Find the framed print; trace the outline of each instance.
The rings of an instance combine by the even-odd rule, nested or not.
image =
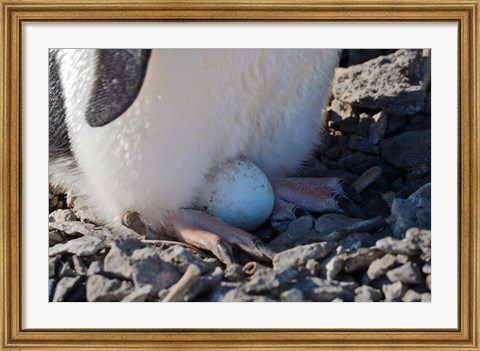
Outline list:
[[[2,1],[2,129],[1,344],[2,349],[234,349],[413,349],[480,350],[479,308],[478,151],[479,116],[478,1],[370,2],[337,4],[332,1],[218,3],[202,1],[124,3],[103,1],[31,1]]]

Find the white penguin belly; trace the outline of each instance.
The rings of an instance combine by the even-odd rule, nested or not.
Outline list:
[[[119,221],[121,213],[130,210],[138,211],[149,225],[158,226],[167,211],[190,206],[205,182],[205,176],[210,169],[230,159],[246,156],[270,176],[282,175],[294,170],[311,151],[323,120],[321,110],[330,86],[330,80],[338,58],[338,50],[293,50],[195,49],[189,50],[153,50],[144,83],[136,100],[121,117],[102,127],[90,127],[79,113],[67,110],[67,123],[73,151],[89,189],[87,194],[106,219]],[[84,95],[70,96],[66,87],[66,100],[85,99]],[[84,72],[86,89],[94,77]],[[69,106],[81,106],[80,101]]]

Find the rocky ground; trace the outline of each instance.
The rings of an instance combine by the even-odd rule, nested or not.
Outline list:
[[[49,301],[356,301],[431,301],[431,240],[430,223],[431,201],[430,54],[427,50],[346,50],[336,73],[331,101],[328,108],[328,133],[315,158],[306,164],[301,175],[307,177],[342,177],[359,191],[367,218],[353,218],[338,214],[313,214],[302,212],[291,218],[273,218],[255,233],[278,253],[271,262],[257,262],[238,252],[238,264],[226,267],[210,255],[183,244],[140,238],[120,238],[106,228],[90,222],[74,205],[74,199],[50,187],[49,246]],[[375,179],[372,184],[364,179]]]

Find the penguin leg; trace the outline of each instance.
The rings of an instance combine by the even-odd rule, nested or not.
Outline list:
[[[163,228],[163,233],[177,240],[211,252],[222,262],[229,265],[234,262],[232,250],[232,246],[236,246],[258,259],[267,261],[272,259],[275,253],[269,246],[254,236],[240,229],[231,226],[201,211],[190,209],[179,209],[169,214],[165,219]],[[128,212],[123,215],[122,223],[128,227],[136,231],[146,231],[146,227],[139,218],[139,214],[135,212]]]
[[[296,217],[302,209],[309,212],[324,213],[338,213],[350,215],[356,217],[365,218],[365,213],[356,203],[360,203],[360,198],[355,189],[340,178],[281,178],[271,181],[275,196],[275,204],[273,218],[277,220]]]

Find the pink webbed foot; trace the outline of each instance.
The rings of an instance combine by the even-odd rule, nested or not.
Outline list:
[[[271,260],[275,252],[269,248],[270,247],[254,236],[240,229],[231,226],[201,211],[190,209],[180,209],[169,214],[165,221],[163,233],[177,240],[191,245],[197,248],[206,250],[211,252],[222,262],[230,266],[234,261],[232,247],[235,246],[258,259],[266,261]]]
[[[357,204],[360,198],[354,188],[339,178],[282,178],[271,181],[275,196],[275,203],[274,212],[272,218],[276,220],[286,219],[298,216],[303,210],[316,213],[338,213],[350,215],[356,217],[365,218],[365,213]]]

